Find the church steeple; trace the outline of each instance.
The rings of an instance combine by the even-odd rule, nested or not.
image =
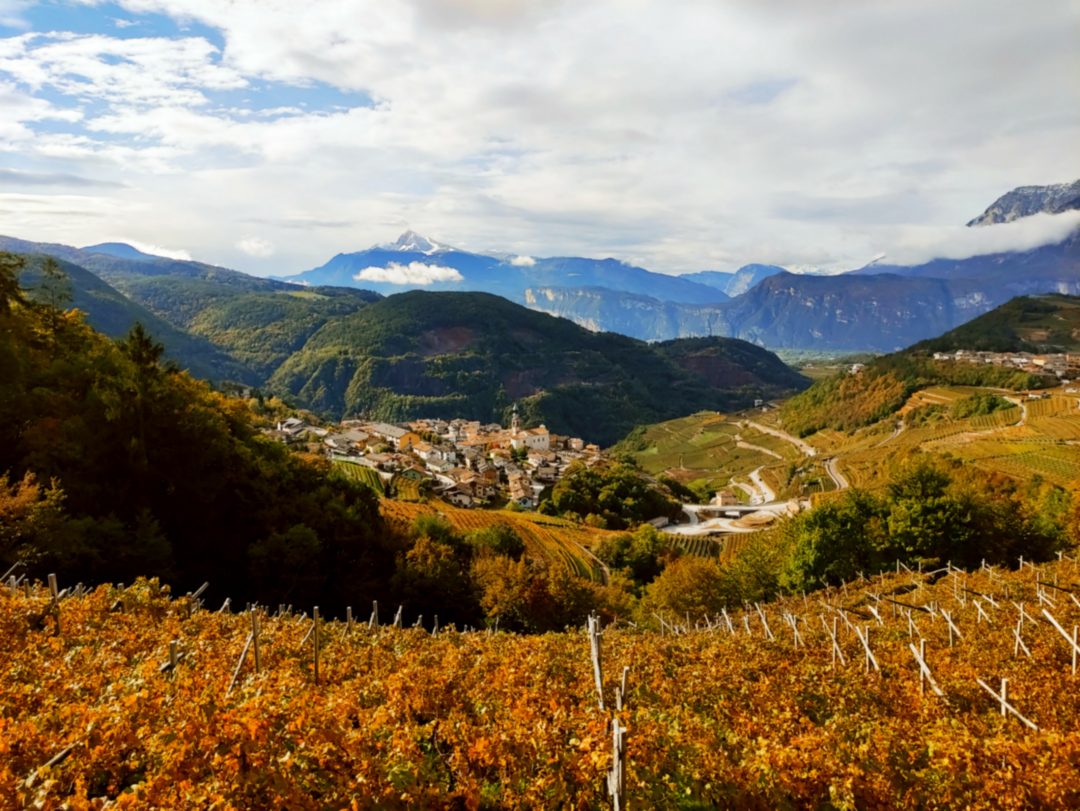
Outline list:
[[[520,431],[520,420],[516,403],[515,403],[512,410],[511,429],[511,433],[517,435]]]

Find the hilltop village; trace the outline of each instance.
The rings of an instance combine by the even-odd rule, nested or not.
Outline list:
[[[933,360],[1012,367],[1019,371],[1037,374],[1051,374],[1062,380],[1080,378],[1080,353],[1062,353],[1034,354],[1026,352],[999,352],[966,350],[962,349],[954,352],[934,352]]]
[[[354,464],[374,471],[384,483],[413,482],[411,490],[430,492],[461,508],[501,502],[513,503],[524,509],[535,509],[543,492],[555,484],[572,462],[582,460],[588,463],[601,459],[600,448],[579,438],[552,434],[544,425],[534,428],[523,428],[515,408],[509,427],[460,419],[420,419],[400,424],[350,419],[330,428],[318,428],[294,417],[281,422],[267,434],[285,443],[304,443],[338,463]]]

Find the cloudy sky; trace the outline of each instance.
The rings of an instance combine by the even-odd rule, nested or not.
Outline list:
[[[964,233],[962,225],[1010,187],[1080,178],[1080,4],[1077,0],[902,0],[877,2],[748,0],[320,0],[127,0],[92,2],[0,0],[0,234],[78,245],[120,239],[258,273],[290,273],[320,264],[334,254],[394,239],[406,227],[465,249],[532,255],[612,256],[664,272],[732,268],[751,261],[830,270],[858,266],[884,252],[895,261],[917,261],[935,253],[980,252],[983,241],[1025,244],[1058,236],[1062,223],[1037,223],[1000,235]]]

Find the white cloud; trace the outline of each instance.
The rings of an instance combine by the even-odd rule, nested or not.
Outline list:
[[[1011,0],[911,0],[893,4],[787,3],[779,0],[550,2],[546,0],[328,0],[308,15],[282,0],[118,0],[133,15],[156,12],[211,28],[215,35],[129,38],[46,31],[0,40],[0,79],[21,100],[10,108],[0,87],[0,154],[25,172],[116,178],[111,211],[138,210],[144,237],[190,246],[201,258],[288,273],[320,264],[331,255],[395,238],[403,221],[473,250],[532,256],[579,255],[611,256],[662,271],[730,269],[751,261],[836,269],[855,267],[881,250],[918,252],[983,209],[1012,186],[1080,178],[1080,51],[1074,46],[1080,6],[1073,0],[1018,4]],[[236,242],[254,222],[332,221],[364,225],[311,229],[301,241],[285,225],[260,227],[261,237],[279,246],[272,258],[250,256]],[[88,241],[78,220],[39,215],[37,235],[59,241]],[[270,81],[292,83],[283,99],[244,100]],[[371,97],[375,106],[321,94],[318,82]],[[99,4],[105,22],[117,13],[111,4]]]
[[[267,240],[256,237],[246,237],[236,243],[236,247],[244,253],[250,256],[258,258],[267,258],[271,256],[275,253],[275,246]]]
[[[524,255],[519,255],[513,257],[510,261],[510,265],[521,267],[530,267],[536,265],[536,260],[532,257]]]
[[[98,35],[59,33],[30,33],[0,41],[0,71],[37,90],[46,87],[78,99],[106,100],[112,103],[139,105],[202,105],[206,103],[205,91],[243,88],[247,82],[237,72],[216,62],[217,48],[203,38],[193,37],[171,39],[159,37],[120,38]]]
[[[1041,246],[1060,242],[1080,227],[1080,211],[1069,211],[1059,214],[1038,214],[1008,223],[974,227],[956,226],[943,227],[925,226],[906,229],[899,243],[892,250],[885,252],[881,262],[887,264],[914,265],[937,259],[961,259],[973,256],[1004,252],[1029,250]]]
[[[180,260],[188,261],[192,260],[192,255],[188,250],[166,248],[156,244],[130,239],[120,239],[116,241],[125,243],[144,253],[166,258]]]
[[[353,277],[356,281],[379,282],[400,285],[413,285],[426,286],[438,282],[457,282],[465,280],[460,272],[450,267],[414,262],[404,265],[392,262],[386,267],[369,267],[362,270]]]
[[[31,4],[30,0],[0,0],[0,25],[17,29],[22,30],[27,28],[29,24],[22,15],[23,13]]]

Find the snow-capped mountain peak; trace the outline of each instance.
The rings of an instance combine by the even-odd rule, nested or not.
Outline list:
[[[412,230],[407,230],[394,242],[381,246],[387,249],[403,252],[417,252],[427,254],[432,254],[443,251],[452,250],[449,246],[428,239]]]

